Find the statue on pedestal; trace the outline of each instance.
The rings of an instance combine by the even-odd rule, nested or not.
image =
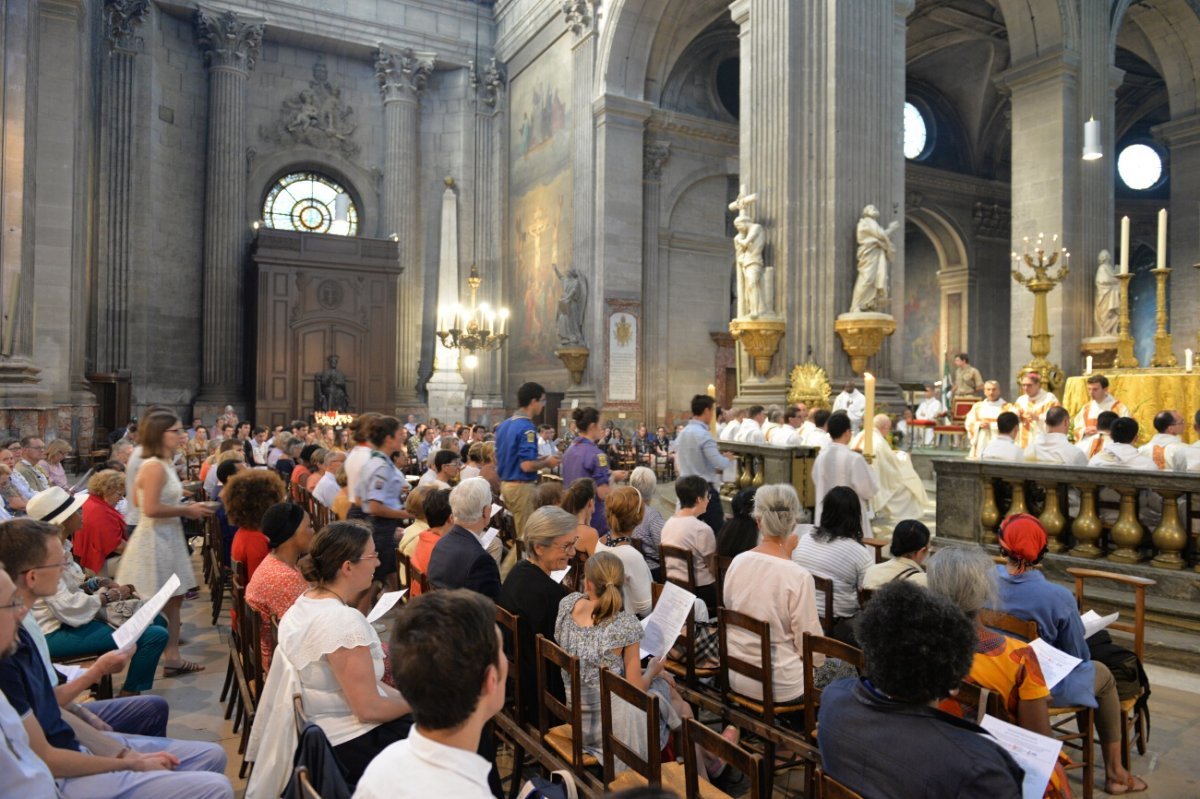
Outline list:
[[[326,411],[348,412],[349,405],[346,376],[338,368],[339,359],[337,355],[331,355],[328,359],[328,369],[315,375],[316,395],[315,410]]]
[[[558,302],[556,321],[559,343],[561,347],[580,347],[585,346],[583,327],[584,313],[587,296],[587,285],[585,279],[578,269],[571,267],[560,273],[555,263],[552,267],[562,286],[562,293]]]
[[[729,210],[739,212],[733,223],[738,233],[734,237],[735,259],[740,280],[739,315],[752,319],[773,315],[774,276],[773,269],[764,267],[763,251],[765,244],[765,234],[763,226],[754,221],[751,209],[757,198],[757,194],[746,195],[746,188],[742,185],[737,199],[729,205]]]
[[[857,269],[858,275],[853,291],[849,313],[877,311],[885,311],[888,301],[888,267],[895,255],[895,248],[889,236],[899,228],[899,221],[892,221],[885,230],[878,222],[879,213],[875,205],[868,205],[864,209],[856,228],[857,244]]]
[[[1099,261],[1095,278],[1095,318],[1098,336],[1117,336],[1120,313],[1120,294],[1119,283],[1113,270],[1111,256],[1108,250],[1100,250]]]

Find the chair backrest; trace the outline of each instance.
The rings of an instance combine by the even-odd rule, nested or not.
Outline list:
[[[434,587],[428,578],[428,574],[422,570],[409,558],[407,562],[408,582],[410,593],[419,595],[434,590]]]
[[[834,612],[834,588],[832,579],[812,574],[815,589],[824,595],[823,610],[819,604],[819,611],[821,626],[827,636],[831,634],[836,623]]]
[[[661,747],[659,739],[659,714],[656,698],[638,688],[624,678],[606,668],[600,671],[601,724],[603,745],[603,783],[608,786],[615,778],[615,761],[617,757],[630,769],[640,775],[652,786],[661,782]],[[614,694],[644,716],[646,727],[646,756],[644,757],[614,734],[613,713],[613,702]]]
[[[684,548],[676,547],[660,543],[660,561],[665,573],[669,574],[668,565],[668,559],[681,560],[686,567],[686,579],[673,578],[668,575],[667,580],[676,584],[694,594],[697,592],[694,557],[692,551]]]
[[[881,563],[888,559],[885,549],[890,551],[890,539],[870,537],[863,538],[863,544],[873,549],[874,561],[876,564]]]
[[[985,703],[983,696],[986,690],[986,706],[982,708],[987,714],[1006,722],[1012,722],[1004,703],[1004,697],[995,691],[983,689],[978,685],[964,680],[960,685],[954,698],[966,712],[975,711],[977,715],[981,704]],[[975,717],[968,716],[968,720],[975,721]]]
[[[297,693],[293,695],[293,712],[297,735],[303,731],[309,720],[303,706],[302,698],[301,694]]]
[[[866,606],[872,598],[875,591],[874,589],[859,588],[857,594],[860,608],[865,608]]]
[[[701,765],[697,760],[696,751],[697,747],[723,760],[747,776],[750,785],[749,792],[741,795],[750,799],[765,799],[764,787],[767,783],[764,776],[764,761],[761,755],[729,741],[713,730],[693,718],[684,719],[683,740],[686,796],[691,797],[701,796],[700,790],[699,771]]]
[[[578,774],[583,772],[582,729],[582,709],[579,703],[580,689],[580,669],[578,659],[540,634],[536,637],[537,659],[537,683],[540,698],[538,728],[543,737],[550,728],[550,718],[570,725],[572,732],[572,767]],[[547,674],[550,668],[558,668],[563,671],[570,704],[559,700],[552,692]]]
[[[722,698],[726,700],[734,693],[730,686],[729,673],[733,672],[759,683],[762,690],[761,703],[764,721],[769,724],[774,721],[775,705],[773,691],[772,666],[770,640],[770,625],[766,622],[726,608],[718,608],[718,638],[720,658],[719,682]],[[759,638],[760,650],[758,662],[743,660],[729,654],[728,635],[732,627]]]
[[[520,717],[522,705],[521,696],[520,665],[520,651],[518,629],[519,617],[496,604],[495,609],[495,620],[502,633],[505,657],[508,663],[508,671],[506,689],[506,708],[511,704],[513,711],[512,716],[520,722],[525,722]]]
[[[850,645],[829,637],[813,635],[805,631],[802,640],[804,714],[806,739],[812,742],[817,724],[817,717],[822,689],[815,685],[815,669],[813,661],[815,655],[837,658],[854,666],[861,676],[865,666],[865,657],[861,650]]]
[[[296,767],[295,773],[304,799],[321,799],[321,796],[312,784],[307,766],[301,765]]]
[[[1075,595],[1080,612],[1084,610],[1084,589],[1086,581],[1091,580],[1116,582],[1133,589],[1135,596],[1133,624],[1119,619],[1109,626],[1113,629],[1134,635],[1134,651],[1139,660],[1144,659],[1145,592],[1147,588],[1155,585],[1156,581],[1150,578],[1091,569],[1073,567],[1069,567],[1066,572],[1075,579]]]
[[[979,613],[979,620],[986,627],[1000,631],[1018,638],[1026,642],[1031,641],[1039,636],[1038,627],[1035,621],[1021,619],[1005,612],[989,609],[982,609]]]
[[[410,559],[408,555],[404,554],[401,548],[397,546],[395,551],[395,555],[397,566],[398,584],[398,588],[407,590],[411,588],[412,579],[411,574]]]
[[[714,558],[715,580],[717,607],[724,606],[723,595],[723,587],[725,575],[734,557],[717,554]]]
[[[821,799],[864,799],[864,797],[850,789],[832,777],[822,770],[818,770],[820,787],[820,795]]]

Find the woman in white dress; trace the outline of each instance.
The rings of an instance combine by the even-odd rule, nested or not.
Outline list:
[[[179,649],[181,604],[188,587],[195,584],[193,568],[183,532],[181,518],[197,519],[214,514],[214,509],[204,503],[182,504],[182,485],[172,465],[173,455],[186,434],[178,417],[168,411],[151,412],[138,426],[144,459],[137,469],[133,501],[140,510],[140,519],[129,540],[118,568],[118,584],[135,584],[146,598],[150,597],[164,586],[173,574],[179,575],[179,585],[163,610],[168,622],[168,641],[163,654],[164,678],[202,670],[203,666],[183,659]]]

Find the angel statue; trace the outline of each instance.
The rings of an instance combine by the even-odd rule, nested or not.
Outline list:
[[[562,286],[562,293],[558,302],[556,322],[559,345],[563,347],[585,347],[583,328],[584,314],[587,296],[587,285],[584,277],[575,267],[567,268],[564,272],[560,272],[555,263],[552,267]]]

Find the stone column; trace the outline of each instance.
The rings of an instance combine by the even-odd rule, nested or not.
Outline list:
[[[505,250],[504,202],[500,199],[507,196],[506,131],[503,96],[507,86],[505,70],[492,58],[486,65],[471,64],[469,68],[475,108],[474,241],[475,259],[484,280],[481,289],[482,296],[495,307],[504,306],[503,257]],[[506,346],[480,357],[479,378],[474,399],[481,407],[502,409],[504,405],[502,374]]]
[[[1194,113],[1155,127],[1152,132],[1169,147],[1170,213],[1168,231],[1168,266],[1172,268],[1170,279],[1170,296],[1176,299],[1170,305],[1172,313],[1170,320],[1177,358],[1183,363],[1183,350],[1188,348],[1200,353],[1200,318],[1188,311],[1195,308],[1195,298],[1200,296],[1200,221],[1200,113]]]
[[[249,221],[244,204],[246,193],[246,127],[245,98],[247,78],[256,61],[262,41],[264,19],[201,7],[195,13],[197,37],[208,65],[209,81],[204,250],[204,304],[202,383],[195,410],[207,419],[218,413],[224,404],[233,404],[242,416],[245,412],[244,331],[244,287],[243,266],[249,234]]]
[[[433,69],[433,53],[416,53],[411,49],[394,51],[381,46],[376,57],[376,73],[383,100],[384,124],[383,231],[389,231],[399,240],[402,273],[398,285],[396,388],[396,412],[407,412],[420,406],[416,388],[422,341],[423,271],[420,259],[418,158],[419,150],[419,112],[418,97]]]
[[[129,370],[129,279],[132,266],[133,191],[135,131],[135,68],[144,44],[137,32],[149,13],[149,0],[106,0],[103,12],[107,56],[102,84],[100,170],[102,202],[98,214],[97,313],[94,369],[105,374]]]
[[[662,175],[670,155],[670,143],[665,141],[647,141],[643,153],[642,293],[643,307],[650,312],[642,314],[643,328],[643,404],[645,417],[651,426],[665,416],[668,387],[667,343],[669,336],[669,314],[660,311],[666,307],[668,286],[664,283],[660,268],[660,226]]]

